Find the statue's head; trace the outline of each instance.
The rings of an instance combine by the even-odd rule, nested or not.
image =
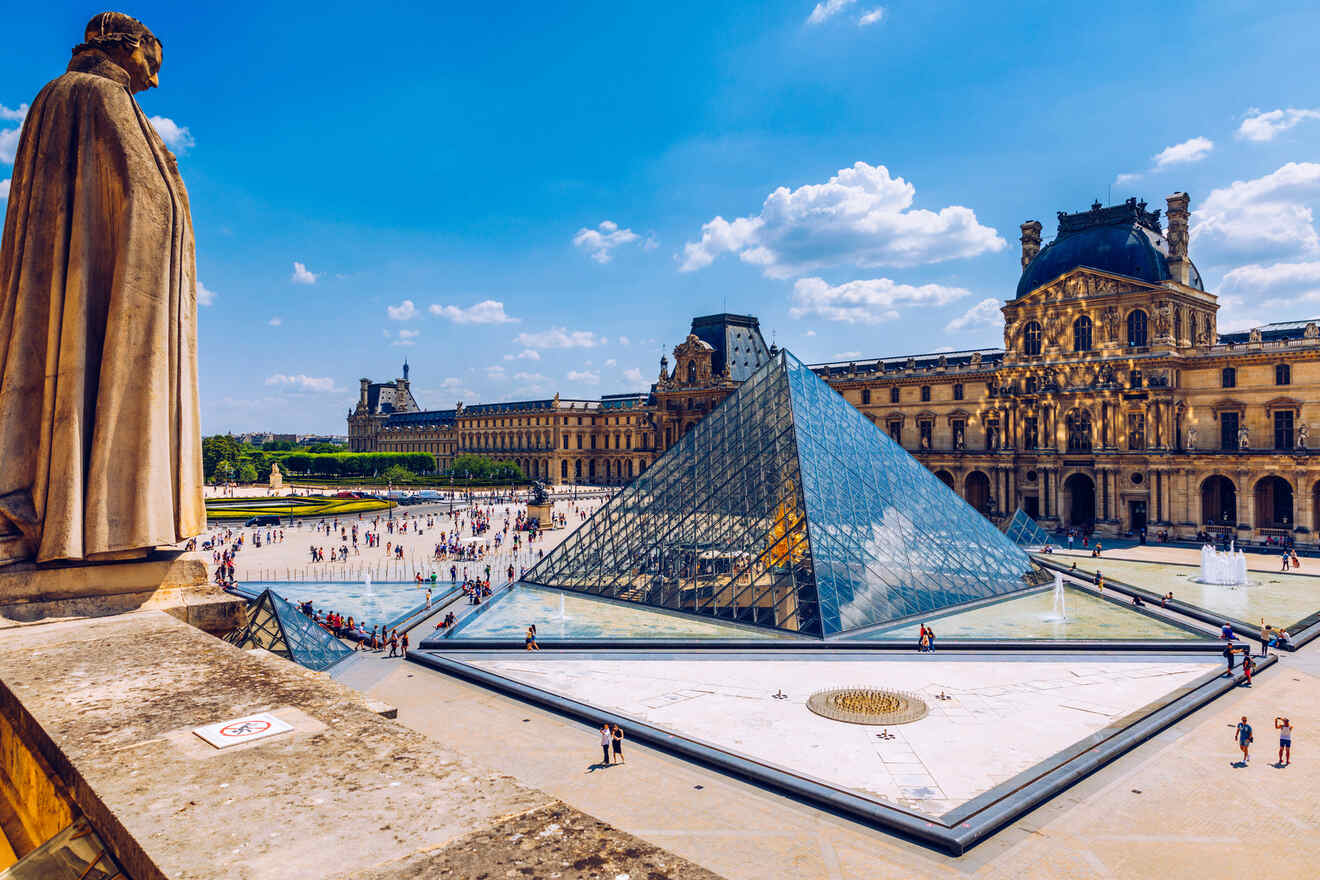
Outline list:
[[[85,28],[84,43],[74,49],[74,54],[89,49],[98,49],[126,71],[130,78],[129,90],[134,94],[159,85],[158,75],[163,59],[163,47],[161,41],[141,22],[125,14],[116,12],[104,12],[93,17]]]

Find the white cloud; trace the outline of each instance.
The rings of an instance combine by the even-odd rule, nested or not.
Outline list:
[[[627,346],[630,344],[630,340],[628,336],[620,336],[618,340],[620,346]]]
[[[501,301],[485,300],[465,308],[451,305],[432,304],[429,308],[431,314],[445,318],[457,324],[499,324],[516,322],[516,319],[507,315],[504,310],[504,305]]]
[[[533,349],[553,349],[582,347],[591,348],[605,344],[606,340],[602,337],[598,339],[591,331],[579,330],[570,331],[563,327],[555,327],[545,331],[518,334],[514,341],[517,345]]]
[[[395,346],[404,347],[412,346],[416,344],[415,340],[420,335],[420,330],[401,329],[397,331],[395,342],[391,343]]]
[[[972,209],[960,206],[945,207],[938,212],[911,208],[916,189],[904,179],[892,177],[886,167],[857,162],[850,168],[842,169],[825,184],[803,186],[793,190],[780,186],[766,198],[758,215],[728,221],[719,215],[703,225],[701,241],[685,243],[680,271],[702,269],[724,253],[736,253],[743,262],[760,266],[766,276],[786,279],[832,265],[849,264],[864,267],[918,265],[1002,250],[1008,245],[993,229],[979,224]]]
[[[1268,142],[1279,134],[1292,128],[1307,119],[1320,119],[1320,109],[1280,109],[1264,112],[1252,107],[1236,132],[1238,138],[1253,142]]]
[[[521,382],[528,382],[541,383],[549,380],[549,377],[539,373],[520,371],[513,375],[514,379]]]
[[[169,118],[158,116],[153,116],[148,119],[167,146],[177,154],[181,154],[196,144],[188,127],[179,125]]]
[[[1234,182],[1226,187],[1214,189],[1195,212],[1191,236],[1193,243],[1209,251],[1209,264],[1221,264],[1232,259],[1248,259],[1254,262],[1263,262],[1269,259],[1320,253],[1320,238],[1315,227],[1312,205],[1320,198],[1320,163],[1288,163],[1272,173],[1259,178]]]
[[[491,379],[501,380],[507,377],[507,375],[503,366],[496,364],[484,368],[487,377]]]
[[[843,352],[838,352],[833,356],[834,360],[852,360],[861,357],[862,353],[859,351],[847,351]]]
[[[1195,137],[1179,144],[1168,147],[1153,157],[1153,170],[1158,171],[1170,166],[1195,162],[1202,160],[1210,153],[1214,145],[1210,139],[1203,137]]]
[[[16,109],[10,109],[0,104],[0,119],[19,122],[20,126],[13,129],[0,130],[0,163],[12,164],[15,157],[21,129],[21,124],[24,120],[29,109],[27,104],[22,104]],[[5,198],[9,187],[5,186]]]
[[[814,337],[818,334],[814,329],[806,331],[806,337]]]
[[[1225,274],[1219,286],[1220,295],[1244,301],[1248,298],[1266,308],[1287,307],[1302,301],[1309,302],[1320,301],[1320,261],[1306,262],[1284,262],[1271,265],[1250,264],[1236,268]]]
[[[277,373],[268,377],[265,381],[266,386],[278,386],[301,391],[330,392],[337,390],[333,379],[329,377],[310,377],[302,374],[290,375]]]
[[[930,284],[916,286],[896,283],[886,278],[852,281],[833,287],[820,278],[810,277],[797,280],[794,287],[790,317],[797,318],[813,315],[836,321],[851,323],[874,324],[896,319],[899,315],[898,306],[911,304],[943,305],[968,295],[967,289]]]
[[[387,306],[387,314],[390,319],[397,321],[405,321],[413,319],[418,315],[418,311],[413,301],[405,299],[397,306]]]
[[[319,276],[315,273],[310,272],[303,263],[294,261],[294,270],[290,279],[295,283],[300,284],[311,285],[315,283]]]
[[[612,358],[608,359],[603,363],[606,368],[612,368],[617,366],[617,360]]]
[[[581,371],[569,371],[566,375],[567,380],[571,382],[580,382],[586,384],[598,384],[600,380],[600,376],[597,371],[587,370]]]
[[[632,242],[640,237],[628,228],[619,228],[616,223],[607,220],[600,223],[597,229],[581,228],[571,240],[575,246],[590,253],[592,259],[599,263],[608,263],[612,257],[611,251],[618,246]]]
[[[199,306],[210,306],[214,304],[216,297],[216,293],[208,288],[199,280],[196,283],[196,288],[197,298]]]
[[[817,25],[821,24],[855,3],[857,0],[825,0],[825,2],[817,3],[807,19],[808,24]]]
[[[625,381],[632,385],[640,385],[644,383],[644,379],[640,369],[634,368],[630,368],[624,371],[623,376]]]
[[[994,298],[987,298],[978,302],[961,315],[949,321],[945,328],[946,332],[960,332],[971,328],[999,326],[1002,322],[1001,301]]]
[[[657,249],[661,244],[654,233],[649,233],[642,246],[644,250],[649,251]]]
[[[9,195],[11,184],[11,179],[7,178],[0,181],[0,199],[7,199]]]
[[[540,354],[536,350],[530,349],[526,349],[516,354],[511,353],[504,355],[504,360],[508,361],[517,360],[531,360],[536,361],[540,360]]]
[[[282,326],[282,319],[278,316],[274,316],[268,321],[268,325],[274,327]]]
[[[939,346],[933,349],[934,352],[939,353],[953,352],[956,349],[950,345],[942,345],[944,346]]]
[[[877,7],[864,13],[858,20],[859,27],[865,27],[882,21],[886,15],[886,11],[885,7]]]
[[[1119,173],[1115,179],[1114,184],[1118,186],[1123,186],[1138,181],[1143,177],[1143,173]]]

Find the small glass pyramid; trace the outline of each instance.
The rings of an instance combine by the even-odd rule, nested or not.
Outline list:
[[[351,649],[332,634],[320,626],[279,595],[267,589],[254,600],[249,610],[249,621],[246,626],[235,631],[228,640],[240,648],[263,648],[312,670],[321,671],[353,653]]]
[[[1045,531],[1020,506],[1015,512],[1004,530],[1006,537],[1019,546],[1037,548],[1044,547],[1051,542]]]
[[[1020,590],[1041,580],[1027,555],[790,353],[781,352],[758,370],[659,459],[527,573],[526,582],[822,637]]]

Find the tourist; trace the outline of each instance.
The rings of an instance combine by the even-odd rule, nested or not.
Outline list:
[[[611,727],[609,723],[604,723],[600,730],[600,742],[602,749],[602,764],[607,766],[611,763],[610,758],[610,754],[613,738]]]
[[[616,763],[625,763],[622,750],[622,746],[624,737],[624,733],[619,725],[615,724],[612,727],[612,746],[613,756]]]
[[[1299,570],[1299,560],[1296,553],[1295,548],[1291,550],[1291,555],[1290,562],[1292,570],[1295,572]]]
[[[408,632],[405,630],[400,636],[400,657],[406,657],[409,647],[409,641]]]
[[[1232,641],[1235,637],[1233,629],[1230,623],[1226,622],[1221,626],[1221,639]]]
[[[1103,596],[1104,584],[1104,580],[1103,576],[1101,572],[1097,571],[1096,576],[1096,583],[1099,593]]]
[[[1251,677],[1254,669],[1254,662],[1250,654],[1249,648],[1244,647],[1243,651],[1244,655],[1242,666],[1245,678],[1244,687],[1252,687]]]
[[[1236,651],[1231,641],[1226,646],[1222,654],[1226,658],[1227,668],[1226,674],[1231,678],[1234,668],[1234,659]]]
[[[391,658],[398,656],[398,648],[399,642],[397,630],[392,630],[388,638],[389,652],[388,657]]]
[[[929,643],[928,638],[928,632],[924,623],[921,623],[919,632],[918,651],[921,652],[928,650]]]
[[[1268,656],[1268,648],[1272,645],[1272,641],[1274,637],[1272,625],[1266,625],[1262,617],[1260,633],[1261,651],[1260,657],[1264,657]]]
[[[525,637],[525,650],[530,651],[539,651],[540,649],[536,641],[536,629],[534,624],[528,627]]]
[[[934,646],[936,638],[933,628],[928,626],[926,629],[928,644],[927,651],[933,653],[934,651]]]
[[[1280,738],[1278,759],[1276,766],[1281,767],[1290,764],[1290,753],[1292,733],[1292,727],[1288,718],[1284,717],[1275,717],[1274,725],[1279,731]]]
[[[1286,548],[1281,555],[1282,561],[1282,566],[1281,571],[1286,573],[1289,570],[1290,560],[1289,552]]]
[[[430,609],[432,605],[432,596],[431,589],[427,588],[426,592],[425,601],[425,605],[426,609]]]
[[[1248,722],[1247,717],[1244,715],[1236,726],[1235,735],[1236,740],[1242,753],[1242,757],[1241,766],[1245,767],[1249,760],[1249,748],[1254,739],[1252,729]]]

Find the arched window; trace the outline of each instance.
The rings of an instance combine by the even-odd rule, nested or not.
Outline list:
[[[1127,323],[1128,347],[1145,347],[1148,343],[1148,318],[1145,312],[1139,309],[1128,314]]]
[[[1032,321],[1025,326],[1023,333],[1023,354],[1027,356],[1035,356],[1041,353],[1041,344],[1042,333],[1041,326],[1038,322]]]
[[[689,361],[687,369],[687,383],[690,385],[695,385],[697,380],[697,370],[695,361]]]
[[[1074,341],[1074,351],[1079,352],[1091,351],[1092,347],[1092,336],[1093,328],[1091,319],[1086,316],[1081,316],[1073,323]]]
[[[1236,370],[1232,367],[1226,367],[1221,372],[1221,388],[1234,388],[1236,384]]]

